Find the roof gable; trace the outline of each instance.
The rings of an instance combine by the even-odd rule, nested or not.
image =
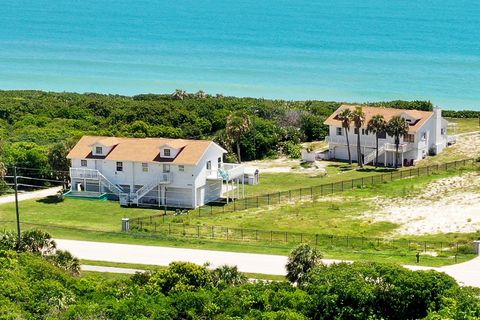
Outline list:
[[[110,143],[116,139],[117,143],[110,153],[103,158],[107,160],[118,161],[151,162],[166,162],[178,164],[194,165],[198,163],[203,156],[210,145],[215,143],[211,141],[203,140],[174,139],[158,138],[115,138],[108,140],[108,137],[92,136],[83,136],[66,157],[70,159],[80,159],[91,158],[91,146],[98,143],[104,144],[106,140]],[[164,159],[159,157],[160,148],[167,145],[181,147],[175,158],[171,159]]]
[[[415,132],[419,130],[428,120],[433,114],[433,111],[428,111],[412,110],[391,108],[379,107],[364,106],[358,105],[341,105],[336,111],[325,120],[324,124],[329,125],[340,127],[342,126],[342,122],[338,119],[338,115],[342,110],[347,109],[354,111],[356,107],[362,107],[365,114],[364,128],[372,117],[378,114],[382,115],[387,122],[395,116],[401,116],[406,119],[410,119],[409,126],[409,132]]]

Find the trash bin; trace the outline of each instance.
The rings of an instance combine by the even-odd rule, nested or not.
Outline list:
[[[129,223],[129,218],[122,218],[122,232],[128,232],[130,228]]]
[[[476,254],[480,254],[480,240],[475,240],[473,241],[474,245],[474,251]]]

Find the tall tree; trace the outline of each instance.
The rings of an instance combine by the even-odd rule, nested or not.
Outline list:
[[[376,140],[376,152],[375,165],[377,168],[378,164],[379,152],[378,143],[380,134],[385,132],[386,128],[386,121],[383,116],[384,115],[377,114],[372,117],[367,124],[367,131],[372,133],[375,134]]]
[[[238,111],[229,115],[227,119],[226,128],[226,132],[227,136],[231,142],[231,143],[236,145],[237,157],[238,162],[241,163],[240,141],[242,136],[249,131],[251,125],[251,121],[249,115],[242,111]]]
[[[352,162],[351,153],[350,149],[349,138],[349,133],[351,122],[351,115],[352,113],[350,109],[344,109],[338,114],[338,118],[342,123],[342,127],[344,128],[345,132],[348,153],[349,163],[351,166]]]
[[[351,114],[351,119],[357,132],[357,158],[358,164],[362,169],[363,167],[363,160],[361,152],[361,138],[360,140],[361,129],[365,121],[365,114],[362,107],[356,107],[354,111]]]
[[[409,126],[405,119],[399,116],[395,116],[391,118],[387,124],[386,129],[387,133],[394,138],[395,145],[396,151],[395,164],[395,168],[399,167],[398,166],[398,162],[400,138],[404,136],[408,133],[409,127]]]

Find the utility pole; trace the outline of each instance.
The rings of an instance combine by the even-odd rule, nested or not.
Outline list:
[[[18,192],[17,173],[17,169],[15,165],[14,170],[14,179],[15,199],[16,214],[17,232],[17,250],[20,250],[21,244],[21,238],[20,219],[19,213],[18,196]]]

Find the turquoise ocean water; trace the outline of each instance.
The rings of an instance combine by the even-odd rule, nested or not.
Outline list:
[[[151,92],[160,93],[171,92],[177,88],[229,95],[292,99],[314,99],[348,101],[371,101],[401,99],[427,99],[441,106],[452,109],[466,108],[480,110],[480,2],[468,0],[425,0],[419,1],[401,0],[294,0],[172,0],[168,1],[154,0],[14,0],[2,2],[0,10],[0,88],[132,94]]]

